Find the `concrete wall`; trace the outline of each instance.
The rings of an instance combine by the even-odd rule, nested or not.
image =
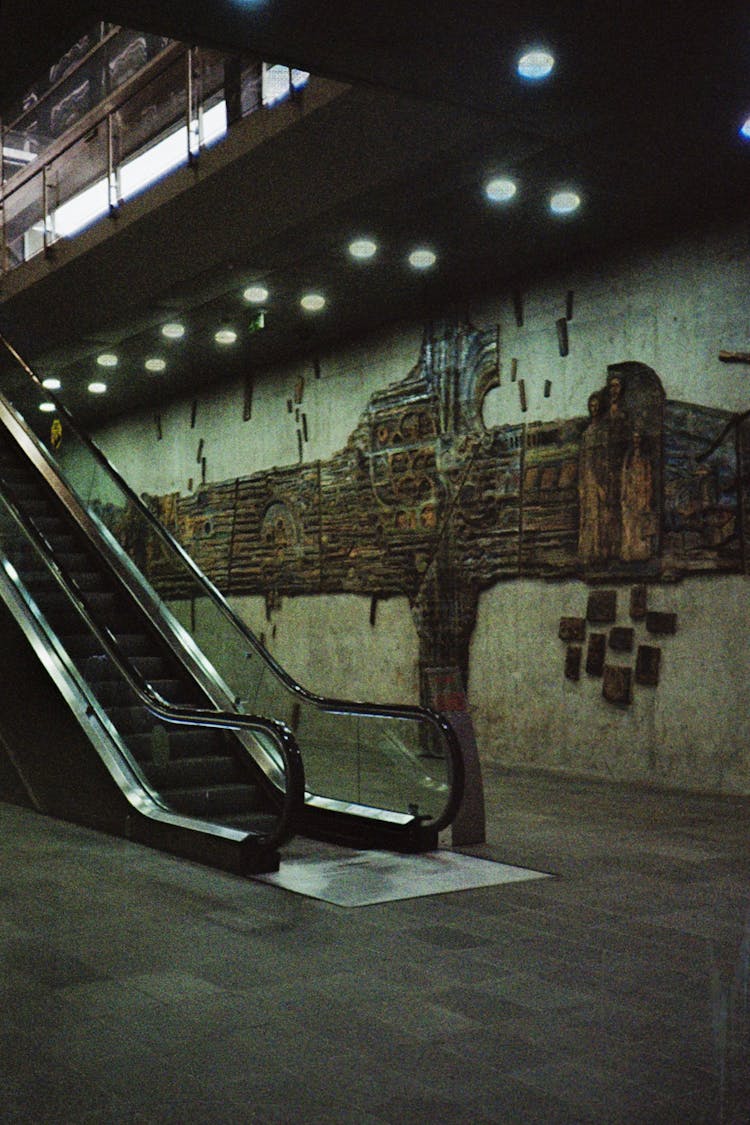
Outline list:
[[[750,602],[747,578],[734,577],[691,578],[677,585],[649,587],[649,608],[677,613],[677,634],[661,639],[661,676],[657,688],[636,686],[631,707],[614,707],[601,698],[601,680],[567,681],[563,675],[564,647],[556,634],[560,616],[585,616],[588,589],[582,582],[507,581],[483,593],[471,649],[469,698],[484,760],[706,789],[750,792],[750,724],[746,695],[750,679]],[[750,408],[748,366],[720,364],[719,350],[747,350],[748,227],[743,226],[646,246],[537,281],[523,292],[524,324],[518,327],[509,293],[485,296],[470,307],[476,326],[500,325],[503,384],[488,393],[482,412],[486,426],[585,415],[587,395],[602,384],[607,364],[635,359],[656,369],[668,397],[739,412]],[[319,380],[308,361],[256,375],[252,420],[242,422],[243,387],[229,385],[199,400],[195,429],[190,429],[190,401],[177,403],[162,412],[162,440],[158,443],[152,415],[132,418],[96,435],[108,454],[139,491],[162,493],[196,487],[196,447],[202,438],[210,482],[298,461],[296,425],[285,406],[302,376],[309,438],[302,451],[305,462],[329,457],[344,445],[373,392],[405,376],[418,357],[423,325],[404,325],[321,358]],[[285,599],[268,620],[262,598],[238,599],[238,608],[256,631],[265,633],[272,651],[306,686],[326,694],[410,702],[417,699],[417,639],[405,598],[381,602],[372,626],[368,597],[329,596]],[[555,321],[564,315],[568,292],[574,296],[567,357],[559,356]],[[528,411],[521,412],[518,388],[508,377],[512,357],[526,386]]]

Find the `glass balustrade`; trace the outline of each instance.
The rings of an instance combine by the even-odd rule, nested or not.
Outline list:
[[[281,721],[293,731],[302,753],[309,794],[342,803],[422,817],[440,825],[454,814],[461,787],[461,759],[452,731],[441,718],[419,708],[368,705],[325,699],[310,693],[292,680],[279,666],[183,550],[90,441],[78,431],[64,409],[15,355],[2,380],[6,396],[33,429],[45,450],[44,457],[55,463],[90,518],[129,558],[158,614],[170,620],[185,644],[199,654],[237,710]],[[53,439],[55,418],[62,427],[62,442]],[[43,401],[55,406],[56,413],[39,411]]]

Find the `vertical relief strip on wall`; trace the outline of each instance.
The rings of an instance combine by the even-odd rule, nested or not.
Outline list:
[[[556,325],[559,353],[562,358],[569,354],[569,343],[567,321],[563,316],[556,321]]]
[[[243,407],[243,421],[249,421],[252,417],[253,396],[254,386],[254,381],[252,375],[247,375],[244,382]]]

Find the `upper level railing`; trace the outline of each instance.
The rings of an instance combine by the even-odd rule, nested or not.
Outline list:
[[[196,161],[202,149],[222,139],[233,121],[274,104],[306,83],[307,73],[101,24],[97,32],[83,38],[51,72],[49,83],[34,89],[0,126],[0,277],[41,252],[50,253],[58,239],[70,237],[107,215],[114,215],[122,204],[172,171]]]

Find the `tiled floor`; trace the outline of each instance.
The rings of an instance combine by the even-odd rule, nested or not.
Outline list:
[[[493,1123],[668,1125],[750,1121],[749,896],[750,801],[661,794],[620,786],[499,772],[485,775],[489,843],[476,854],[557,876],[348,909],[219,872],[0,804],[0,1122],[212,1125],[262,1123],[485,1125]],[[311,856],[314,847],[304,843],[291,848],[292,857]]]

